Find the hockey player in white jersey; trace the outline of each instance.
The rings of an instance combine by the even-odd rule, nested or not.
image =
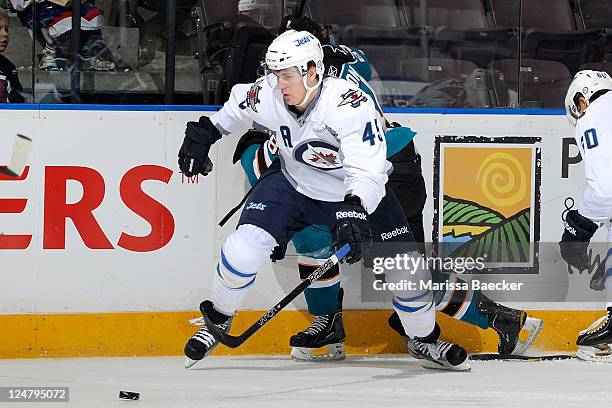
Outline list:
[[[585,174],[587,185],[577,210],[568,210],[565,216],[565,227],[560,244],[561,254],[569,265],[581,271],[589,268],[589,257],[587,253],[589,242],[598,228],[606,224],[608,229],[608,243],[612,242],[612,161],[612,80],[606,72],[584,70],[576,74],[565,97],[566,114],[570,122],[575,128],[575,138],[585,165]],[[580,334],[577,340],[579,359],[612,362],[612,354],[610,350],[612,339],[612,249],[608,249],[608,254],[602,266],[592,278],[591,287],[596,290],[606,290],[608,294],[607,315],[598,320]]]
[[[245,128],[255,122],[259,127],[275,134],[282,171],[268,172],[255,186],[246,201],[237,228],[223,244],[212,287],[212,299],[203,301],[199,308],[219,327],[229,331],[231,320],[254,281],[258,270],[266,262],[275,246],[285,247],[296,232],[307,226],[316,224],[329,226],[336,248],[348,243],[351,249],[345,260],[350,264],[363,259],[370,264],[375,256],[396,257],[400,252],[418,256],[411,232],[399,203],[386,184],[391,166],[386,160],[386,148],[381,120],[371,99],[347,81],[336,78],[324,78],[323,53],[320,42],[310,33],[290,30],[276,38],[266,51],[266,75],[252,84],[240,84],[233,87],[229,100],[217,114],[187,124],[185,139],[179,153],[179,167],[188,176],[205,172],[209,147],[222,136]],[[415,282],[415,289],[395,290],[392,302],[406,333],[414,339],[420,356],[434,368],[461,370],[469,369],[466,352],[460,346],[440,341],[431,290],[423,289],[419,282],[431,280],[431,275],[426,268],[408,270],[399,267],[386,269],[386,283]],[[185,345],[188,366],[208,355],[217,344],[205,324]],[[379,244],[368,251],[365,243],[371,240]]]

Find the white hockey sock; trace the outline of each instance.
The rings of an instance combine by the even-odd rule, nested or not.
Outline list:
[[[264,264],[269,257],[272,250],[276,245],[275,239],[266,231],[253,225],[242,225],[226,239],[221,251],[220,259],[216,267],[212,290],[212,301],[215,309],[224,314],[230,316],[234,314],[242,302],[255,280],[258,269]]]
[[[398,314],[406,334],[410,337],[426,337],[434,330],[435,324],[435,307],[433,307],[433,294],[429,291],[424,293],[420,296],[415,298],[402,298],[395,296],[393,299],[393,307]]]
[[[423,261],[414,263],[412,270],[402,265],[396,264],[385,270],[385,281],[390,284],[395,284],[395,287],[404,289],[392,290],[394,296],[392,302],[394,309],[398,314],[406,334],[410,337],[426,337],[434,330],[435,324],[435,310],[432,291],[427,289],[423,288],[423,284],[431,281],[431,274],[420,253],[410,253],[411,259]]]

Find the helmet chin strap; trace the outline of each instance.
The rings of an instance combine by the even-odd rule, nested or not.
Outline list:
[[[313,91],[317,89],[320,85],[322,81],[322,76],[319,75],[319,78],[317,82],[313,87],[309,87],[307,84],[307,76],[303,76],[303,83],[307,91],[304,98],[301,103],[300,103],[295,106],[303,106],[307,102]]]

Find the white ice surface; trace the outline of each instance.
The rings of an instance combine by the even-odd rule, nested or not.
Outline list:
[[[364,357],[351,356],[346,361],[325,363],[300,363],[281,357],[211,357],[186,370],[180,357],[0,360],[0,386],[70,386],[70,403],[0,403],[0,408],[11,407],[122,407],[180,408],[187,407],[280,407],[284,408],[319,407],[404,407],[577,407],[586,408],[612,406],[612,390],[609,384],[612,377],[612,364],[586,363],[573,360],[537,362],[471,362],[472,372],[447,372],[422,369],[412,358],[401,356]],[[119,390],[135,391],[141,394],[140,401],[118,400]]]

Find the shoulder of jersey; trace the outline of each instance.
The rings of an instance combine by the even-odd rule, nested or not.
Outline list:
[[[324,93],[325,105],[328,110],[336,108],[348,114],[354,111],[359,112],[370,108],[374,109],[372,100],[361,90],[350,82],[340,78],[327,78],[325,82],[325,88]]]
[[[590,108],[594,108],[595,111],[599,112],[603,112],[608,114],[612,114],[612,91],[609,91],[604,95],[599,98],[587,109],[586,113],[588,114]]]
[[[238,92],[242,92],[244,93],[243,99],[239,104],[240,109],[249,109],[256,113],[259,113],[261,104],[263,98],[267,100],[272,97],[272,89],[265,79],[264,77],[260,78],[252,84],[242,84],[236,85],[241,87]],[[240,93],[237,96],[241,97]]]

